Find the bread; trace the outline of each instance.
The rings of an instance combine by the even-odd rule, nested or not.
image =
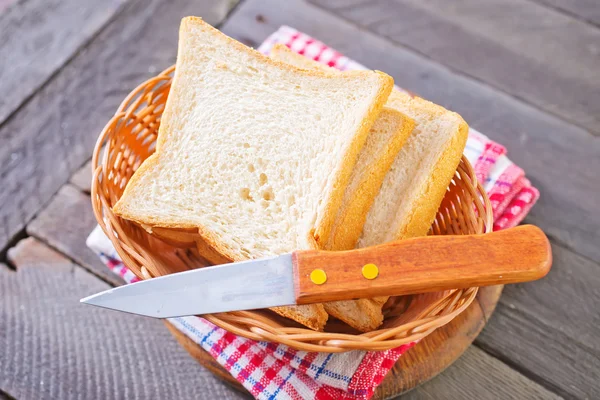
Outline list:
[[[418,97],[413,98],[407,94],[394,90],[388,100],[388,106],[401,111],[415,120],[416,124],[415,129],[395,159],[370,210],[357,246],[359,248],[392,241],[427,235],[462,156],[468,136],[468,125],[459,114],[447,110],[440,106]],[[378,299],[384,303],[389,297]]]
[[[367,214],[384,178],[397,154],[414,128],[414,121],[393,108],[385,107],[381,112],[373,125],[351,175],[350,182],[345,191],[342,204],[337,213],[327,242],[318,241],[322,248],[328,250],[349,250],[355,248],[358,236],[354,227],[358,225],[362,227],[365,222]],[[270,57],[297,67],[310,70],[327,71],[340,74],[339,71],[293,52],[284,45],[276,43],[271,50]]]
[[[417,97],[413,98],[409,95],[394,89],[387,100],[386,107],[397,110],[411,118],[416,124],[408,139],[394,160],[368,213],[361,236],[358,240],[357,247],[366,247],[396,240],[426,235],[436,215],[438,209],[462,156],[468,135],[468,126],[461,116],[438,105]],[[303,68],[316,68],[317,63],[293,52],[283,45],[274,45],[272,57]],[[374,300],[382,306],[388,297],[381,297]]]
[[[347,250],[355,248],[359,235],[356,231],[349,231],[347,227],[363,226],[372,203],[379,191],[384,178],[396,156],[412,131],[414,126],[414,121],[394,109],[386,107],[380,114],[377,120],[371,129],[367,141],[360,154],[351,176],[350,182],[346,189],[342,203],[334,222],[328,242],[321,246],[328,250]],[[324,303],[324,307],[328,314],[343,321],[358,330],[364,332],[370,331],[378,327],[384,321],[380,302],[369,299],[360,299],[353,301],[340,301]],[[277,44],[271,49],[270,57],[301,68],[312,70],[340,72],[289,50],[285,45]]]
[[[353,168],[370,129],[393,87],[393,78],[380,72],[358,72],[341,75],[322,71],[306,71],[270,59],[219,32],[198,18],[188,16],[181,23],[176,72],[162,118],[155,153],[147,159],[133,175],[113,210],[119,216],[148,226],[181,229],[194,228],[207,246],[227,260],[235,261],[263,257],[317,247],[316,238],[327,241],[335,214],[340,205]],[[314,329],[322,329],[328,317],[321,305],[278,308],[274,310]],[[353,229],[358,232],[363,227],[356,225]]]
[[[416,122],[414,130],[394,161],[368,214],[358,246],[365,247],[396,240],[426,235],[435,219],[436,214],[462,156],[468,136],[468,126],[461,116],[429,101],[394,90],[388,100],[387,106],[392,107],[406,114]]]

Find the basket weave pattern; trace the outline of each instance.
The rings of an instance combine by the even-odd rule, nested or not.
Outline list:
[[[140,85],[122,103],[99,137],[93,155],[92,203],[96,219],[114,245],[117,252],[129,269],[140,278],[146,279],[208,265],[192,245],[194,234],[182,231],[174,233],[188,239],[180,243],[158,238],[132,222],[121,219],[112,213],[112,207],[122,194],[129,179],[145,159],[153,153],[161,117],[170,88],[174,66]],[[353,332],[349,328],[333,322],[327,326],[325,332],[316,332],[279,317],[267,310],[243,311],[205,315],[207,320],[231,332],[251,339],[283,343],[296,349],[308,351],[339,352],[354,350],[386,350],[421,339],[450,321],[468,307],[477,294],[478,288],[466,289],[391,298],[384,307],[385,322],[378,330],[361,334]],[[492,212],[489,200],[468,161],[463,156],[429,233],[432,235],[489,233],[492,226]]]

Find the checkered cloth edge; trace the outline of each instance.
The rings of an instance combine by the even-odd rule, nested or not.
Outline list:
[[[353,351],[348,353],[332,354],[297,351],[281,344],[253,341],[232,334],[199,317],[192,316],[169,319],[169,322],[209,353],[257,399],[369,399],[400,356],[415,343],[391,350],[380,352]],[[523,170],[511,162],[505,155],[506,149],[475,130],[471,129],[464,154],[473,165],[478,178],[489,194],[494,211],[495,229],[503,229],[517,225],[522,220],[539,197],[539,193],[524,176]],[[258,49],[267,55],[274,43],[283,43],[296,52],[340,70],[365,69],[364,67],[324,44],[290,27],[284,26],[269,37]],[[110,242],[98,226],[88,238],[87,245],[98,254],[105,264],[129,284],[138,280],[122,263]]]

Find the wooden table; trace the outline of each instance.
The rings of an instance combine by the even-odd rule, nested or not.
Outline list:
[[[255,46],[280,25],[287,24],[311,34],[367,66],[388,72],[404,87],[462,114],[470,125],[507,146],[510,158],[523,167],[543,196],[526,221],[541,226],[552,239],[555,261],[551,274],[541,282],[507,287],[491,321],[462,358],[439,376],[404,396],[413,399],[516,398],[600,398],[600,178],[600,4],[592,0],[455,0],[335,1],[217,0],[0,0],[0,316],[0,399],[242,398],[198,365],[175,341],[160,322],[80,307],[78,298],[120,283],[85,246],[85,238],[95,224],[89,201],[89,158],[98,133],[127,93],[136,85],[175,61],[178,23],[185,15],[198,15],[245,43]]]

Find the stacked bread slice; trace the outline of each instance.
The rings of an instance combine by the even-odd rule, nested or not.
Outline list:
[[[135,222],[172,244],[197,247],[200,253],[211,262],[218,263],[264,257],[304,249],[319,248],[337,250],[426,233],[461,157],[467,126],[458,116],[430,103],[392,92],[393,78],[379,71],[338,72],[306,63],[281,49],[281,56],[267,57],[224,35],[198,18],[188,17],[182,21],[175,76],[162,118],[155,153],[146,160],[134,174],[113,211],[121,217]],[[374,330],[382,321],[381,304],[384,299],[364,300],[274,308],[275,312],[316,330],[323,330],[329,314],[362,331]]]
[[[386,170],[386,175],[368,210],[362,215],[363,229],[359,236],[344,235],[345,242],[338,248],[343,250],[370,246],[397,240],[427,235],[443,197],[460,161],[468,135],[468,126],[461,116],[429,101],[394,90],[387,99],[386,107],[403,113],[414,121],[413,129],[403,147]],[[302,68],[311,69],[332,69],[289,50],[285,45],[278,44],[272,48],[271,57]],[[388,298],[373,299],[382,305]],[[330,241],[335,241],[335,234],[330,237]],[[334,312],[329,312],[337,317]]]

